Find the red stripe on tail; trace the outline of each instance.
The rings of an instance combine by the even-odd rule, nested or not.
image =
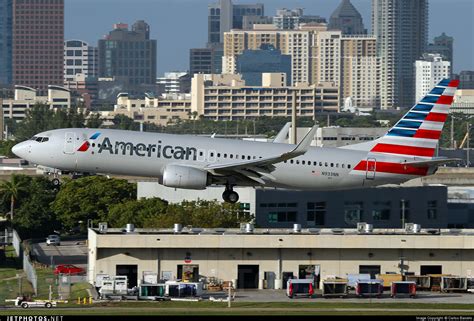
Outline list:
[[[453,100],[453,96],[443,96],[443,95],[439,97],[436,103],[439,104],[444,104],[449,105],[451,104]]]
[[[443,124],[446,120],[448,115],[443,113],[440,113],[430,112],[425,119],[425,121],[428,121],[443,122]]]
[[[407,155],[420,156],[432,157],[434,154],[434,148],[430,148],[410,146],[399,145],[380,143],[375,145],[371,151],[372,152],[386,153],[399,154]]]
[[[396,174],[413,175],[426,176],[428,171],[428,167],[415,167],[410,165],[397,163],[381,162],[376,162],[376,172]],[[354,168],[354,170],[363,171],[367,170],[367,160],[361,160]],[[373,163],[373,161],[370,162]]]
[[[441,131],[431,130],[422,129],[418,129],[414,136],[412,137],[417,138],[438,139],[439,139],[441,135]]]

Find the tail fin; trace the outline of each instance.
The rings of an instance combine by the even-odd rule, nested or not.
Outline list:
[[[369,153],[386,154],[414,157],[429,158],[433,157],[445,122],[448,116],[449,110],[453,100],[453,97],[459,84],[459,80],[443,79],[423,98],[414,106],[390,129],[386,135],[376,140],[374,145]]]

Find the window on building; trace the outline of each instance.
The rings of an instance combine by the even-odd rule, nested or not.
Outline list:
[[[324,225],[325,221],[326,207],[326,202],[311,202],[307,203],[307,221],[309,225],[314,225],[319,226]]]
[[[437,219],[437,201],[435,200],[431,200],[433,201],[428,201],[427,206],[427,215],[428,219],[433,219],[431,220]]]
[[[389,220],[390,218],[391,206],[391,202],[389,201],[377,201],[373,203],[372,217],[374,221],[382,221]]]
[[[344,202],[344,220],[347,225],[357,225],[357,223],[361,221],[363,217],[363,202],[353,202],[347,201],[349,202]]]
[[[269,212],[268,215],[268,222],[271,223],[290,222],[296,222],[297,212],[295,211],[279,211],[277,212]]]

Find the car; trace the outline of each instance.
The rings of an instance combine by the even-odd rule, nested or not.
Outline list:
[[[46,240],[46,244],[47,246],[52,245],[60,245],[60,236],[58,235],[56,235],[52,234],[54,235],[49,235]]]
[[[75,275],[84,274],[85,272],[86,271],[82,268],[78,267],[74,265],[68,264],[60,264],[62,265],[57,265],[54,271],[55,276],[56,275],[61,274]]]

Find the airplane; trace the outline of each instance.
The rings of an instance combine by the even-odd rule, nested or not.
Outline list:
[[[460,80],[443,79],[424,97],[407,112],[384,136],[372,141],[337,148],[319,147],[309,147],[318,126],[313,127],[297,145],[282,143],[284,139],[282,132],[271,142],[260,142],[196,136],[140,132],[107,129],[71,128],[45,131],[34,136],[28,140],[17,144],[11,149],[14,154],[33,163],[66,171],[153,177],[167,187],[199,190],[211,185],[225,186],[222,197],[225,202],[236,203],[240,196],[232,189],[236,186],[258,186],[299,190],[336,190],[369,187],[387,184],[398,184],[414,178],[433,174],[439,165],[458,160],[435,157],[435,151],[456,90]]]

